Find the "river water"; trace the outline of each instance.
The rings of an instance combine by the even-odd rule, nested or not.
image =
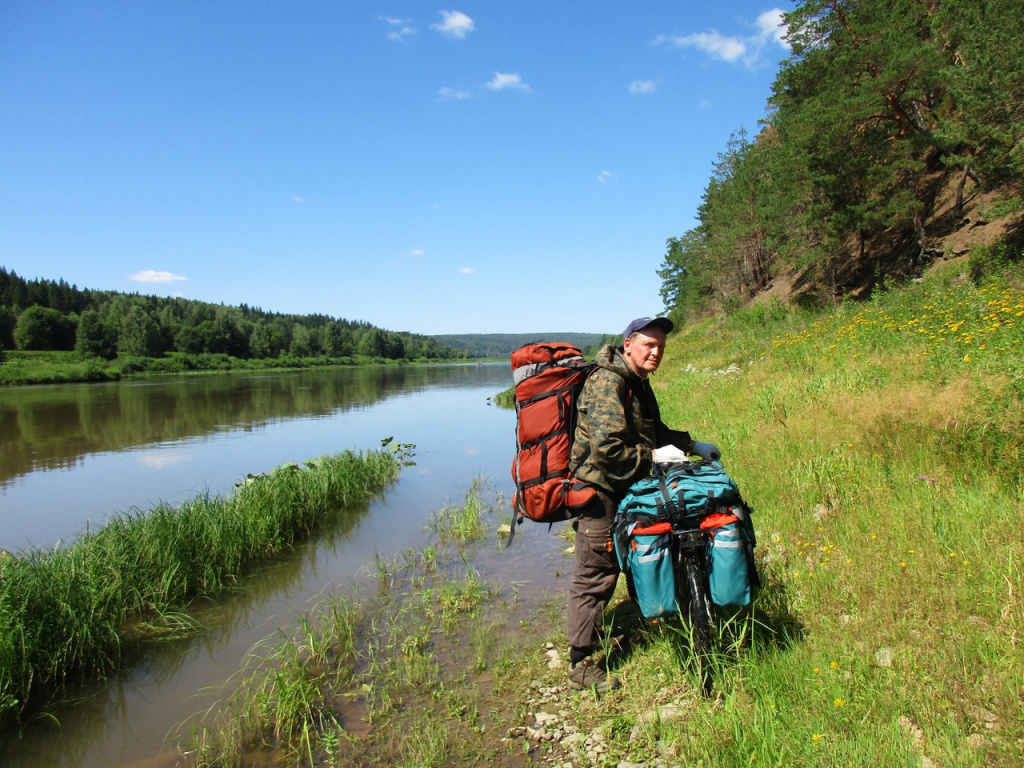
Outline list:
[[[253,644],[287,627],[328,592],[347,591],[366,579],[377,556],[388,559],[426,544],[429,517],[445,505],[460,502],[476,478],[487,478],[498,490],[512,491],[508,471],[514,448],[514,413],[492,406],[489,398],[512,383],[507,364],[348,368],[253,375],[207,375],[135,380],[118,383],[0,389],[0,546],[14,553],[27,548],[60,546],[119,511],[150,508],[161,501],[176,504],[199,493],[226,493],[248,473],[265,472],[280,464],[351,449],[375,449],[387,437],[415,445],[415,465],[404,469],[398,482],[370,504],[351,511],[336,526],[246,578],[244,588],[196,611],[207,630],[199,639],[162,643],[148,649],[122,673],[103,685],[91,687],[57,711],[59,726],[47,720],[32,725],[22,739],[0,738],[0,763],[9,768],[142,766],[173,766],[177,753],[170,737],[176,726],[223,697],[222,684],[237,671]],[[555,551],[549,535],[540,549]]]

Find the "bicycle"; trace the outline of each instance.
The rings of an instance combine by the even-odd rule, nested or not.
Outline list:
[[[711,540],[711,532],[701,529],[681,526],[681,521],[672,521],[670,530],[664,532],[670,542],[669,553],[673,576],[676,608],[681,619],[687,620],[692,630],[692,645],[695,656],[701,663],[711,654],[716,634],[715,616],[710,597],[708,578],[707,549]],[[627,570],[625,574],[628,595],[633,602],[639,606],[638,598],[632,572]]]
[[[615,529],[615,544],[626,579],[629,596],[646,618],[655,620],[678,615],[690,633],[690,650],[708,689],[710,664],[725,626],[719,627],[721,621],[731,622],[720,610],[734,610],[749,604],[759,581],[753,558],[753,530],[749,519],[750,509],[742,501],[737,488],[716,462],[699,462],[657,467],[651,477],[635,484],[621,506]],[[717,575],[716,592],[711,589],[712,565],[723,570]],[[720,609],[712,598],[713,593],[728,608]],[[637,585],[642,589],[638,600]]]

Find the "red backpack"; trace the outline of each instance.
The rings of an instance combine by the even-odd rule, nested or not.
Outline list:
[[[511,470],[516,489],[513,505],[514,517],[508,543],[512,540],[516,526],[525,516],[535,521],[551,523],[568,519],[594,496],[594,489],[573,481],[568,466],[576,424],[576,400],[587,378],[596,366],[585,361],[579,348],[571,344],[554,342],[525,345],[511,354],[517,422],[516,453]]]

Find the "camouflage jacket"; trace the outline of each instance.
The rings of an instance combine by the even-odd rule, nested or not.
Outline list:
[[[594,362],[598,365],[588,379],[577,401],[578,418],[570,462],[570,468],[577,480],[596,487],[616,499],[620,499],[635,481],[649,472],[654,448],[670,444],[688,452],[693,445],[688,433],[667,428],[661,420],[657,402],[648,380],[639,376],[629,365],[621,349],[605,346],[597,354]]]

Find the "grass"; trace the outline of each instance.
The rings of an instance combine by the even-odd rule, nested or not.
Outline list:
[[[515,409],[515,402],[514,385],[496,394],[493,398],[492,402],[498,407],[506,409]]]
[[[266,371],[361,365],[403,365],[411,363],[439,362],[422,359],[411,361],[406,359],[392,360],[357,355],[350,357],[300,357],[288,355],[272,358],[239,358],[223,354],[207,353],[191,354],[174,352],[158,358],[121,356],[109,361],[101,358],[83,357],[72,351],[52,351],[42,352],[5,350],[6,362],[0,363],[0,386],[5,386],[119,380],[125,377],[152,374],[192,373],[197,372]]]
[[[618,669],[627,692],[598,706],[582,701],[579,718],[617,717],[633,729],[652,709],[652,701],[685,706],[688,716],[647,730],[647,739],[613,740],[617,756],[639,763],[673,751],[687,764],[816,766],[825,764],[876,765],[1013,766],[1024,760],[1024,683],[1018,639],[1024,631],[1022,501],[1024,278],[1019,268],[1004,268],[977,282],[954,263],[926,280],[817,317],[768,307],[688,326],[670,340],[669,354],[656,382],[664,419],[722,447],[724,462],[754,507],[762,569],[768,586],[758,595],[747,648],[722,658],[713,701],[703,701],[690,680],[672,681],[671,639],[651,638]]]
[[[146,512],[134,511],[115,518],[98,532],[88,532],[69,546],[52,550],[32,550],[0,560],[0,722],[15,722],[36,711],[73,681],[101,679],[119,667],[137,643],[195,631],[184,609],[197,596],[213,596],[230,587],[249,569],[312,533],[346,507],[364,500],[394,480],[410,447],[394,443],[385,450],[361,453],[348,452],[309,461],[303,466],[289,464],[239,483],[232,497],[199,496],[174,509],[166,504]]]
[[[351,764],[442,765],[467,751],[467,741],[457,736],[462,729],[478,735],[482,719],[479,697],[468,677],[490,670],[515,675],[511,657],[518,644],[508,640],[507,609],[493,601],[498,592],[471,566],[473,545],[504,501],[479,480],[473,484],[461,507],[447,507],[437,518],[457,521],[462,532],[471,517],[473,536],[452,535],[448,525],[432,526],[436,542],[417,554],[407,553],[393,564],[377,558],[372,574],[378,579],[378,592],[364,598],[330,598],[301,619],[294,633],[257,646],[233,691],[192,730],[194,765],[207,767],[230,768],[251,763],[253,754],[275,757],[287,764]]]

